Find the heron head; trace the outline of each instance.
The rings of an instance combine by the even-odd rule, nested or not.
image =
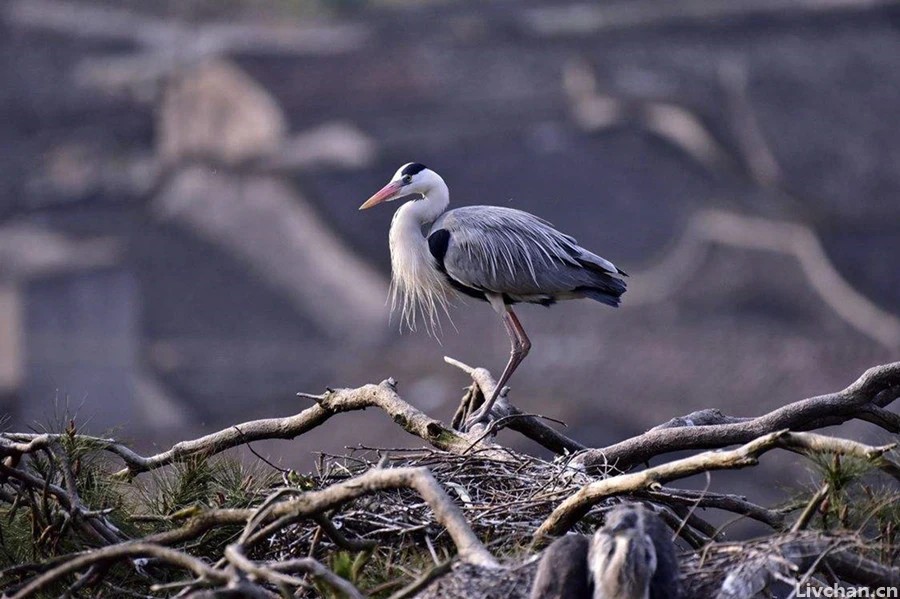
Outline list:
[[[360,206],[359,210],[365,210],[378,204],[412,196],[425,197],[440,179],[436,173],[419,163],[408,163],[399,168],[389,182],[380,190]]]
[[[648,599],[651,581],[657,567],[657,556],[651,537],[640,530],[632,529],[622,529],[615,531],[601,529],[596,532],[592,540],[589,552],[588,563],[595,592],[594,599]]]

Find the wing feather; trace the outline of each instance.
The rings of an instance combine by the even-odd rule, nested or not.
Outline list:
[[[546,221],[528,213],[510,208],[489,206],[471,206],[448,211],[433,224],[431,231],[447,230],[451,236],[443,258],[443,266],[447,274],[460,284],[476,289],[517,298],[563,295],[581,287],[594,285],[599,277],[607,278],[604,273],[615,276],[621,273],[612,263],[580,247],[574,238],[558,231]]]

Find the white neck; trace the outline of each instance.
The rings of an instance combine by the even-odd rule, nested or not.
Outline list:
[[[447,302],[446,295],[448,291],[446,281],[437,268],[429,249],[423,229],[435,221],[445,210],[449,203],[449,189],[439,177],[421,199],[408,201],[397,210],[393,218],[389,236],[392,267],[392,310],[399,308],[402,313],[401,320],[411,329],[415,329],[417,313],[421,311],[425,325],[432,332],[439,328],[438,307],[446,312]]]
[[[444,212],[449,204],[449,190],[446,184],[440,176],[431,171],[429,185],[427,189],[422,192],[422,198],[408,201],[397,210],[393,220],[392,227],[402,220],[410,223],[414,223],[420,227],[431,224]]]

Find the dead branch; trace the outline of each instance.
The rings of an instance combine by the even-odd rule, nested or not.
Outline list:
[[[588,484],[560,504],[542,524],[534,534],[535,539],[541,541],[550,536],[556,536],[566,531],[595,504],[610,496],[657,489],[662,484],[704,472],[723,469],[738,469],[757,464],[759,456],[775,448],[781,448],[793,451],[826,451],[867,460],[896,477],[898,466],[884,457],[884,453],[894,448],[895,444],[878,447],[867,446],[862,444],[811,433],[798,433],[782,430],[763,435],[733,450],[711,451],[667,463],[635,473],[614,476]]]
[[[716,412],[702,411],[701,426],[691,425],[693,419],[691,414],[680,419],[688,426],[657,427],[645,433],[601,449],[591,449],[576,457],[573,461],[591,471],[598,471],[610,463],[623,470],[657,456],[681,450],[718,448],[741,443],[748,443],[760,437],[783,429],[806,431],[839,424],[852,419],[866,420],[880,426],[891,433],[900,433],[900,416],[883,408],[900,397],[900,361],[871,368],[844,390],[795,402],[755,418],[739,419],[721,415],[721,424],[717,424]]]
[[[440,449],[452,452],[461,452],[472,448],[472,442],[464,434],[448,429],[440,422],[429,417],[402,399],[397,393],[395,380],[388,379],[377,385],[371,384],[353,389],[330,389],[321,395],[299,394],[318,403],[296,415],[280,418],[271,418],[245,422],[193,440],[179,442],[166,451],[147,457],[141,456],[116,440],[78,435],[80,439],[94,444],[97,448],[115,454],[125,463],[125,468],[115,474],[118,478],[127,478],[164,466],[200,456],[208,457],[247,443],[267,439],[292,439],[322,424],[336,414],[374,407],[382,409],[403,429]],[[0,438],[0,457],[26,454],[50,446],[62,437],[58,434],[1,433]]]
[[[74,556],[57,566],[37,577],[12,595],[12,599],[25,599],[33,596],[62,577],[100,563],[109,564],[126,558],[151,557],[190,571],[204,581],[226,583],[232,578],[229,574],[212,568],[204,562],[183,552],[151,543],[143,542],[129,542],[96,549]]]
[[[714,539],[696,529],[693,525],[671,508],[660,508],[657,513],[671,530],[675,531],[676,535],[682,539],[693,549],[700,549]]]
[[[827,497],[830,490],[830,486],[827,482],[817,491],[809,501],[800,516],[790,529],[791,532],[798,532],[804,529],[819,508],[822,503]]]
[[[82,504],[73,488],[68,491],[38,476],[19,468],[10,468],[0,462],[0,473],[9,479],[13,479],[20,483],[16,493],[21,496],[28,490],[38,493],[45,497],[51,496],[68,516],[71,522],[89,538],[102,544],[119,542],[124,539],[117,529],[105,518],[103,514],[92,511]]]
[[[586,448],[580,443],[571,439],[545,423],[538,417],[526,415],[507,401],[497,402],[493,411],[495,419],[508,418],[506,427],[518,432],[557,454],[580,451]],[[490,397],[496,385],[495,381],[489,371],[483,368],[474,368],[452,358],[444,356],[445,362],[458,368],[469,374],[481,393],[482,397]],[[463,405],[454,417],[454,423],[462,416]],[[476,409],[479,404],[470,405],[468,409]],[[463,404],[469,403],[464,396]]]
[[[339,530],[327,516],[322,514],[314,516],[314,519],[324,533],[336,546],[349,551],[363,551],[373,549],[377,544],[373,541],[348,538]]]
[[[497,563],[473,533],[464,516],[426,468],[394,468],[389,469],[372,469],[361,475],[316,491],[310,491],[291,499],[274,504],[262,513],[253,509],[227,509],[209,510],[196,515],[182,527],[146,537],[145,541],[167,545],[193,540],[214,527],[226,525],[245,525],[252,519],[258,519],[260,523],[277,522],[280,529],[300,520],[316,516],[369,493],[391,489],[408,488],[416,491],[434,511],[436,521],[444,526],[457,547],[462,560],[493,567]],[[270,535],[275,531],[268,527],[265,535]],[[262,540],[262,535],[252,535],[255,539]]]
[[[765,524],[776,530],[780,530],[784,524],[784,514],[777,510],[769,509],[750,502],[744,498],[735,495],[696,491],[683,489],[666,489],[660,488],[635,493],[635,497],[642,497],[653,501],[657,503],[683,505],[717,509],[744,516]]]
[[[799,508],[768,509],[733,495],[665,488],[666,483],[702,472],[755,465],[762,454],[777,448],[801,454],[824,453],[854,457],[900,481],[900,465],[886,453],[896,445],[872,446],[850,440],[772,427],[785,423],[809,429],[863,417],[893,431],[899,416],[885,409],[900,393],[899,363],[872,368],[844,391],[800,401],[758,418],[735,418],[710,409],[673,419],[638,437],[661,444],[659,454],[695,446],[677,446],[695,432],[714,436],[699,438],[713,447],[736,443],[733,439],[763,431],[738,448],[703,453],[636,472],[594,481],[578,466],[580,454],[550,463],[482,442],[478,435],[453,432],[400,399],[393,381],[310,396],[317,404],[294,416],[249,422],[176,446],[155,456],[143,457],[113,440],[68,433],[64,436],[89,451],[111,453],[126,463],[116,476],[128,476],[191,458],[202,457],[262,438],[291,438],[341,412],[377,406],[408,432],[428,441],[435,449],[377,451],[378,462],[352,454],[323,461],[311,491],[288,485],[274,490],[253,508],[187,509],[157,519],[171,522],[176,527],[130,541],[106,519],[109,511],[93,509],[78,496],[77,463],[63,448],[64,435],[0,433],[0,482],[0,498],[14,514],[20,504],[34,515],[33,538],[61,536],[66,527],[78,526],[103,553],[75,553],[1,571],[0,580],[15,580],[22,597],[44,592],[69,576],[69,593],[93,584],[107,584],[106,571],[119,560],[142,556],[189,571],[194,578],[152,587],[154,592],[175,591],[181,596],[278,596],[308,592],[310,577],[344,595],[361,598],[360,591],[315,559],[331,545],[357,552],[389,538],[435,539],[458,554],[458,568],[444,564],[400,593],[427,592],[444,584],[430,577],[477,571],[486,580],[502,569],[477,537],[489,534],[501,546],[532,534],[539,541],[576,525],[581,532],[589,531],[602,517],[610,497],[623,495],[649,500],[689,544],[706,552],[720,531],[696,515],[695,508],[714,508],[750,517],[781,531],[787,514]],[[728,575],[737,581],[741,575],[793,577],[801,563],[810,575],[828,567],[843,580],[893,580],[895,571],[869,558],[873,551],[841,545],[812,556],[810,547],[796,546],[791,553],[756,552],[757,566]],[[243,531],[216,564],[197,563],[183,546],[202,543],[207,532],[228,526]],[[491,373],[446,359],[472,376],[474,397],[494,391]],[[597,449],[584,451],[620,467],[640,453],[605,453]],[[892,528],[879,524],[878,550],[893,560]],[[497,424],[534,417],[504,412]],[[567,439],[562,436],[546,446],[565,452]],[[36,460],[48,460],[49,471],[29,467]],[[723,576],[734,567],[726,564],[709,576]],[[814,497],[801,520],[810,516],[818,503]],[[430,531],[436,521],[447,533]],[[456,503],[443,488],[458,496]]]
[[[865,557],[865,541],[851,535],[827,535],[809,532],[805,533],[791,533],[743,543],[713,543],[702,552],[685,560],[685,580],[704,579],[710,568],[718,569],[719,575],[713,578],[714,588],[693,588],[694,596],[704,596],[721,588],[720,599],[755,596],[753,589],[760,590],[772,581],[781,580],[793,585],[817,571],[830,573],[851,584],[871,588],[892,588],[900,585],[900,569],[885,566]]]
[[[265,567],[278,572],[300,572],[308,574],[323,581],[331,587],[352,599],[365,597],[354,586],[344,579],[336,575],[316,560],[309,558],[298,558],[295,559],[277,562],[272,561],[266,562]]]
[[[338,592],[342,593],[350,599],[364,599],[364,595],[349,582],[333,573],[316,560],[309,558],[304,558],[266,564],[259,564],[249,559],[244,555],[240,544],[232,544],[225,548],[225,557],[233,566],[258,580],[267,582],[281,588],[289,588],[306,587],[305,581],[285,572],[300,572],[307,573],[321,580]]]
[[[212,528],[240,525],[246,529],[237,542],[228,546],[224,552],[227,563],[259,582],[290,588],[305,586],[305,582],[291,573],[305,572],[351,597],[363,597],[348,582],[336,576],[314,560],[288,560],[275,563],[252,561],[246,557],[245,551],[277,531],[270,526],[253,533],[255,524],[276,523],[281,530],[302,519],[320,520],[325,513],[362,496],[384,490],[408,488],[418,493],[434,513],[434,519],[443,526],[456,546],[460,560],[493,569],[499,565],[473,532],[462,513],[425,467],[374,469],[316,491],[278,490],[257,508],[206,510],[195,515],[182,527],[148,536],[138,541],[126,541],[84,554],[78,554],[52,560],[43,566],[48,569],[26,584],[14,597],[28,597],[67,575],[100,564],[109,564],[124,558],[146,556],[190,570],[199,578],[190,585],[233,584],[238,582],[233,571],[221,567],[224,563],[212,567],[168,546],[194,540]],[[0,573],[4,578],[12,573],[8,571]]]
[[[831,569],[837,576],[854,584],[872,587],[896,588],[900,586],[900,568],[889,568],[862,556],[856,551],[831,551],[824,557],[824,565]],[[797,554],[804,554],[808,564],[811,556],[821,555],[824,550],[820,542],[804,546],[799,544],[787,547],[782,553],[795,560]]]

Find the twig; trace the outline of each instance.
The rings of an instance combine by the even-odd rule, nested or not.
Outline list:
[[[46,497],[52,496],[63,510],[68,513],[77,527],[89,537],[102,544],[123,540],[118,532],[101,513],[93,512],[86,509],[75,496],[74,500],[66,490],[50,482],[50,478],[44,479],[18,468],[9,468],[0,463],[0,472],[10,478],[18,481],[30,489],[41,492],[45,499],[44,512],[45,518],[50,521],[49,507],[46,503]],[[22,496],[23,492],[21,488],[17,495]]]
[[[682,516],[682,523],[675,532],[676,536],[680,532],[680,528],[690,522],[692,526],[699,529],[711,539],[716,539],[716,529],[704,521],[700,520],[704,528],[700,528],[693,522],[691,522],[691,517],[700,503],[708,492],[711,484],[711,476],[709,470],[705,473],[705,485],[694,503],[686,507],[682,505],[672,506],[673,511]],[[685,512],[681,510],[688,510]]]
[[[830,485],[826,482],[812,497],[799,517],[789,531],[795,533],[804,529],[827,496],[830,490]]]
[[[265,457],[263,456],[254,449],[251,443],[247,442],[246,445],[248,450],[256,457],[271,468],[281,473],[282,475],[290,473],[290,470],[279,466],[275,464]],[[242,434],[238,426],[235,424],[235,429]]]
[[[266,582],[281,588],[283,595],[289,596],[287,589],[300,587],[304,587],[305,583],[302,579],[283,573],[277,569],[263,566],[252,561],[243,554],[240,544],[230,544],[225,549],[225,558],[238,570],[247,574],[253,579]],[[308,568],[312,569],[312,562],[318,565],[317,574],[321,579],[337,590],[344,592],[351,599],[363,599],[362,595],[353,585],[337,576],[312,558],[303,558]],[[290,560],[294,563],[302,560]]]
[[[468,387],[457,408],[451,421],[451,427],[455,430],[460,430],[469,414],[473,413],[477,408],[484,401],[484,397],[477,384],[474,382]]]
[[[414,581],[402,589],[391,595],[388,599],[408,599],[414,596],[426,587],[433,581],[451,571],[452,567],[455,562],[454,558],[433,566]]]
[[[322,530],[334,544],[343,549],[350,551],[363,551],[370,550],[377,546],[376,542],[370,540],[360,539],[350,539],[343,534],[325,514],[314,515],[315,522],[320,526]]]
[[[676,536],[681,538],[692,548],[697,550],[707,545],[714,539],[695,529],[692,525],[684,526],[686,520],[671,508],[660,508],[657,513],[665,522],[668,527],[675,531]],[[539,542],[543,543],[543,538]]]
[[[738,514],[766,524],[776,530],[780,530],[784,523],[784,516],[776,511],[765,508],[734,495],[711,493],[700,493],[688,490],[659,488],[635,494],[640,497],[645,497],[659,503],[669,504],[674,503],[684,505],[696,505],[702,508],[714,508]]]

